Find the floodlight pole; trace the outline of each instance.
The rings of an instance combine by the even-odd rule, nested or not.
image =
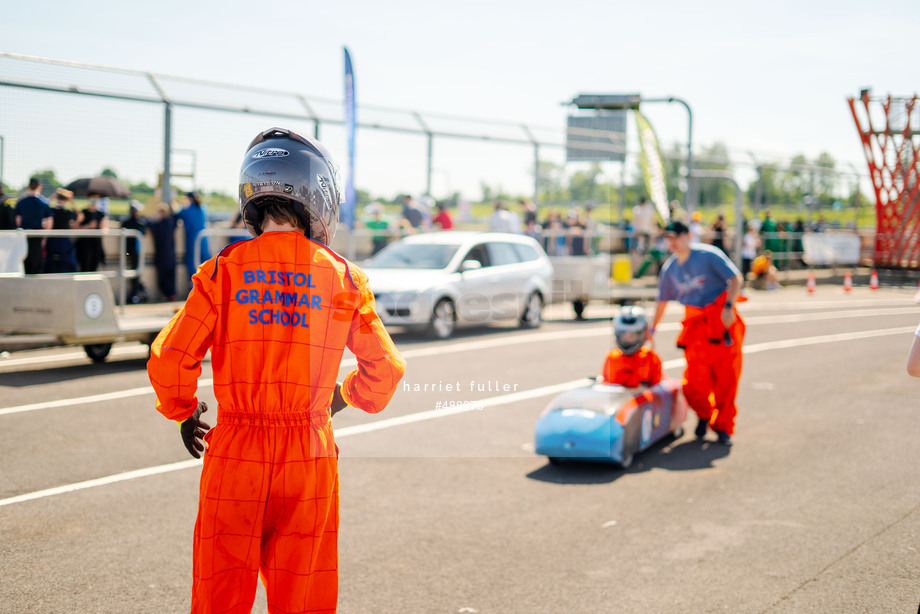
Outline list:
[[[533,195],[533,202],[538,204],[539,186],[539,143],[528,126],[526,124],[522,124],[522,128],[528,138],[534,147],[534,172]]]
[[[419,112],[413,111],[412,113],[422,130],[427,136],[427,153],[426,176],[426,194],[430,196],[432,187],[433,144],[433,140],[434,134],[429,128]]]
[[[763,210],[764,188],[764,181],[763,177],[764,167],[752,152],[748,151],[747,153],[753,162],[758,175],[758,180],[752,205],[755,212]]]
[[[170,205],[172,201],[171,176],[171,145],[172,141],[171,130],[171,123],[172,108],[170,103],[166,102],[164,106],[164,167],[161,191],[161,199],[163,203]]]
[[[859,174],[855,166],[851,162],[847,162],[851,169],[855,178],[855,186],[854,205],[855,214],[854,219],[854,227],[857,233],[859,232],[859,220],[860,198]]]
[[[639,95],[580,95],[570,103],[576,105],[579,109],[638,110],[642,103],[655,103],[659,102],[678,103],[684,106],[688,113],[688,132],[686,173],[687,189],[684,196],[684,205],[690,215],[694,208],[690,194],[692,187],[691,177],[692,169],[692,109],[686,101],[678,97],[654,98],[643,98]]]
[[[320,120],[309,103],[303,96],[299,94],[295,96],[304,108],[311,119],[314,123],[314,139],[319,141],[320,133]]]
[[[172,140],[172,105],[169,98],[152,73],[145,73],[151,84],[157,92],[161,101],[164,105],[164,133],[163,137],[164,155],[164,163],[163,176],[161,188],[161,201],[170,206],[172,201],[171,180],[171,162]]]

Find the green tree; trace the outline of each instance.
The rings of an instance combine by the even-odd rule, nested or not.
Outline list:
[[[485,182],[481,182],[480,184],[482,196],[482,202],[488,202],[492,200],[494,196],[493,188]]]
[[[804,154],[796,154],[791,160],[783,172],[781,181],[782,191],[786,201],[789,203],[799,204],[803,202],[806,195],[811,195],[814,188],[812,181],[814,176],[808,172],[809,163]]]
[[[62,187],[62,183],[57,179],[55,171],[52,169],[44,169],[46,170],[37,171],[31,174],[30,177],[36,177],[42,182],[42,195],[49,197],[55,192],[57,188]]]
[[[599,164],[595,163],[587,170],[576,171],[569,180],[569,191],[571,200],[578,202],[585,203],[589,201],[597,201],[599,194],[599,186],[598,177],[602,174],[602,170]]]
[[[774,163],[768,163],[759,167],[758,176],[750,183],[746,192],[749,201],[755,210],[768,207],[772,204],[786,204],[788,201],[782,189],[782,173],[778,164]]]
[[[356,209],[359,209],[364,206],[368,204],[373,200],[370,195],[369,191],[356,188]]]
[[[632,205],[637,204],[641,198],[650,198],[643,171],[640,157],[635,155],[635,164],[632,178],[627,184],[627,203]]]
[[[725,205],[732,204],[735,200],[734,188],[727,181],[716,179],[703,179],[696,182],[698,189],[697,198],[700,205]],[[709,170],[732,171],[732,167],[727,147],[723,142],[716,142],[708,147],[703,147],[701,151],[693,160],[695,169]]]
[[[538,164],[538,176],[537,183],[538,201],[542,204],[558,204],[566,201],[570,198],[564,184],[564,167],[551,161],[544,160],[540,160]]]
[[[667,195],[669,201],[675,200],[682,201],[684,197],[684,190],[680,189],[681,184],[684,180],[684,175],[681,169],[685,168],[687,149],[679,144],[674,143],[670,151],[663,153],[667,185]]]
[[[837,198],[837,176],[835,172],[835,159],[828,152],[822,152],[814,162],[812,166],[816,167],[811,171],[814,175],[813,183],[815,187],[815,191],[814,195],[819,205],[830,206]]]
[[[127,188],[131,191],[133,196],[137,198],[141,195],[153,196],[155,188],[153,186],[149,186],[146,182],[139,182],[141,183],[129,184]]]
[[[110,177],[114,179],[117,179],[118,177],[115,171],[108,167],[105,167],[101,172],[101,176]]]

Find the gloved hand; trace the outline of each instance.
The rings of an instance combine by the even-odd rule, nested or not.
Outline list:
[[[200,418],[201,414],[207,411],[207,406],[203,401],[199,401],[198,406],[192,415],[187,419],[180,423],[180,431],[183,442],[190,454],[196,459],[201,458],[201,454],[205,449],[203,438],[211,426],[204,422]]]
[[[338,412],[348,406],[347,402],[344,399],[341,394],[341,384],[336,383],[330,408],[331,412],[331,416],[333,416]]]

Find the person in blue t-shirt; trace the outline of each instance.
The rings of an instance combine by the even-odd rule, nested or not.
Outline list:
[[[201,202],[197,192],[187,192],[188,204],[175,217],[183,223],[185,234],[185,262],[189,280],[196,271],[198,263],[203,262],[211,258],[209,247],[208,238],[204,237],[201,242],[200,253],[200,258],[197,263],[195,259],[194,248],[197,236],[207,227],[207,207]]]
[[[682,323],[683,328],[676,345],[684,350],[687,364],[683,380],[683,391],[689,405],[700,418],[694,434],[702,440],[710,426],[722,444],[731,445],[737,411],[735,401],[742,363],[741,345],[743,341],[745,326],[735,306],[744,282],[740,272],[720,249],[700,243],[690,243],[689,228],[681,221],[671,221],[664,230],[672,255],[663,266],[659,279],[657,307],[649,335],[652,339],[655,329],[662,318],[668,301],[676,300],[685,306],[685,317]]]
[[[37,177],[32,177],[28,185],[27,195],[18,201],[15,206],[16,226],[25,230],[34,230],[51,229],[52,213],[49,203],[41,194],[42,188],[41,180]],[[27,237],[28,251],[24,262],[24,269],[26,274],[37,274],[42,272],[43,264],[43,237]]]

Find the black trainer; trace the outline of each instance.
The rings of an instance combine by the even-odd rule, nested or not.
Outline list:
[[[707,432],[708,424],[709,424],[708,420],[700,419],[695,429],[695,434],[696,438],[700,439],[704,438]]]
[[[724,432],[716,431],[718,439],[718,443],[727,446],[731,446],[733,442],[729,434]]]

